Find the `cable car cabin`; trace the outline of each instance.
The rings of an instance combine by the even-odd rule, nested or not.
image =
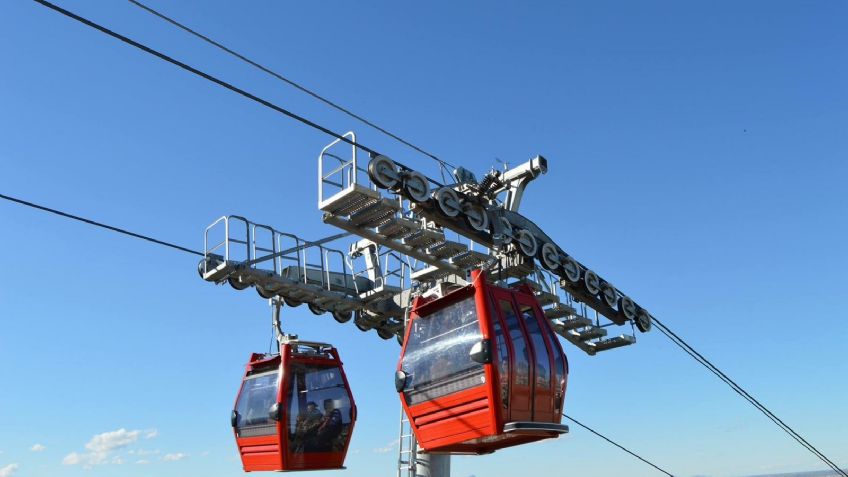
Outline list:
[[[473,271],[471,285],[458,289],[439,298],[417,297],[413,303],[395,383],[418,443],[425,451],[439,453],[488,453],[503,448],[554,437],[568,431],[568,426],[560,424],[568,370],[567,360],[558,340],[529,287],[503,288],[487,283],[484,271]]]
[[[268,355],[252,353],[232,415],[231,421],[245,471],[281,471],[342,469],[356,417],[355,404],[337,352],[330,344],[291,341],[282,343],[280,354]]]

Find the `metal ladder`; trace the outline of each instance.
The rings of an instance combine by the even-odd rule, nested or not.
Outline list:
[[[416,477],[417,448],[417,442],[414,435],[409,421],[401,407],[400,416],[399,449],[398,456],[398,464],[397,477]]]

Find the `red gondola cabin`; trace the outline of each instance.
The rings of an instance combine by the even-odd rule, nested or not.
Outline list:
[[[252,354],[232,414],[231,421],[245,472],[336,469],[342,468],[356,418],[355,404],[337,352],[331,345],[292,340],[282,344],[280,355]]]
[[[438,298],[418,297],[413,303],[395,383],[419,445],[428,452],[447,453],[487,453],[503,448],[557,436],[569,430],[561,421],[568,368],[566,357],[556,336],[529,287],[501,288],[488,283],[484,272],[476,271],[472,273],[472,284],[458,289]]]

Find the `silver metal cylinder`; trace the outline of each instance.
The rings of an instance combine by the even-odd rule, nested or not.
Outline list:
[[[450,454],[431,454],[423,452],[422,449],[418,447],[415,471],[416,477],[450,477]]]

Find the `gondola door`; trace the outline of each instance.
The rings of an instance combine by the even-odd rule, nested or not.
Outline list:
[[[501,396],[508,404],[503,416],[504,422],[521,421],[532,421],[533,390],[530,384],[533,373],[533,366],[532,351],[528,347],[528,339],[515,310],[512,294],[507,290],[492,287],[492,297],[503,327],[510,355],[508,396]]]
[[[552,387],[554,379],[552,372],[554,368],[553,364],[553,357],[547,337],[539,320],[540,309],[535,299],[528,295],[516,294],[515,299],[518,306],[519,316],[529,336],[533,351],[535,371],[531,382],[533,387],[533,421],[550,422],[559,421],[553,416],[554,398]]]

